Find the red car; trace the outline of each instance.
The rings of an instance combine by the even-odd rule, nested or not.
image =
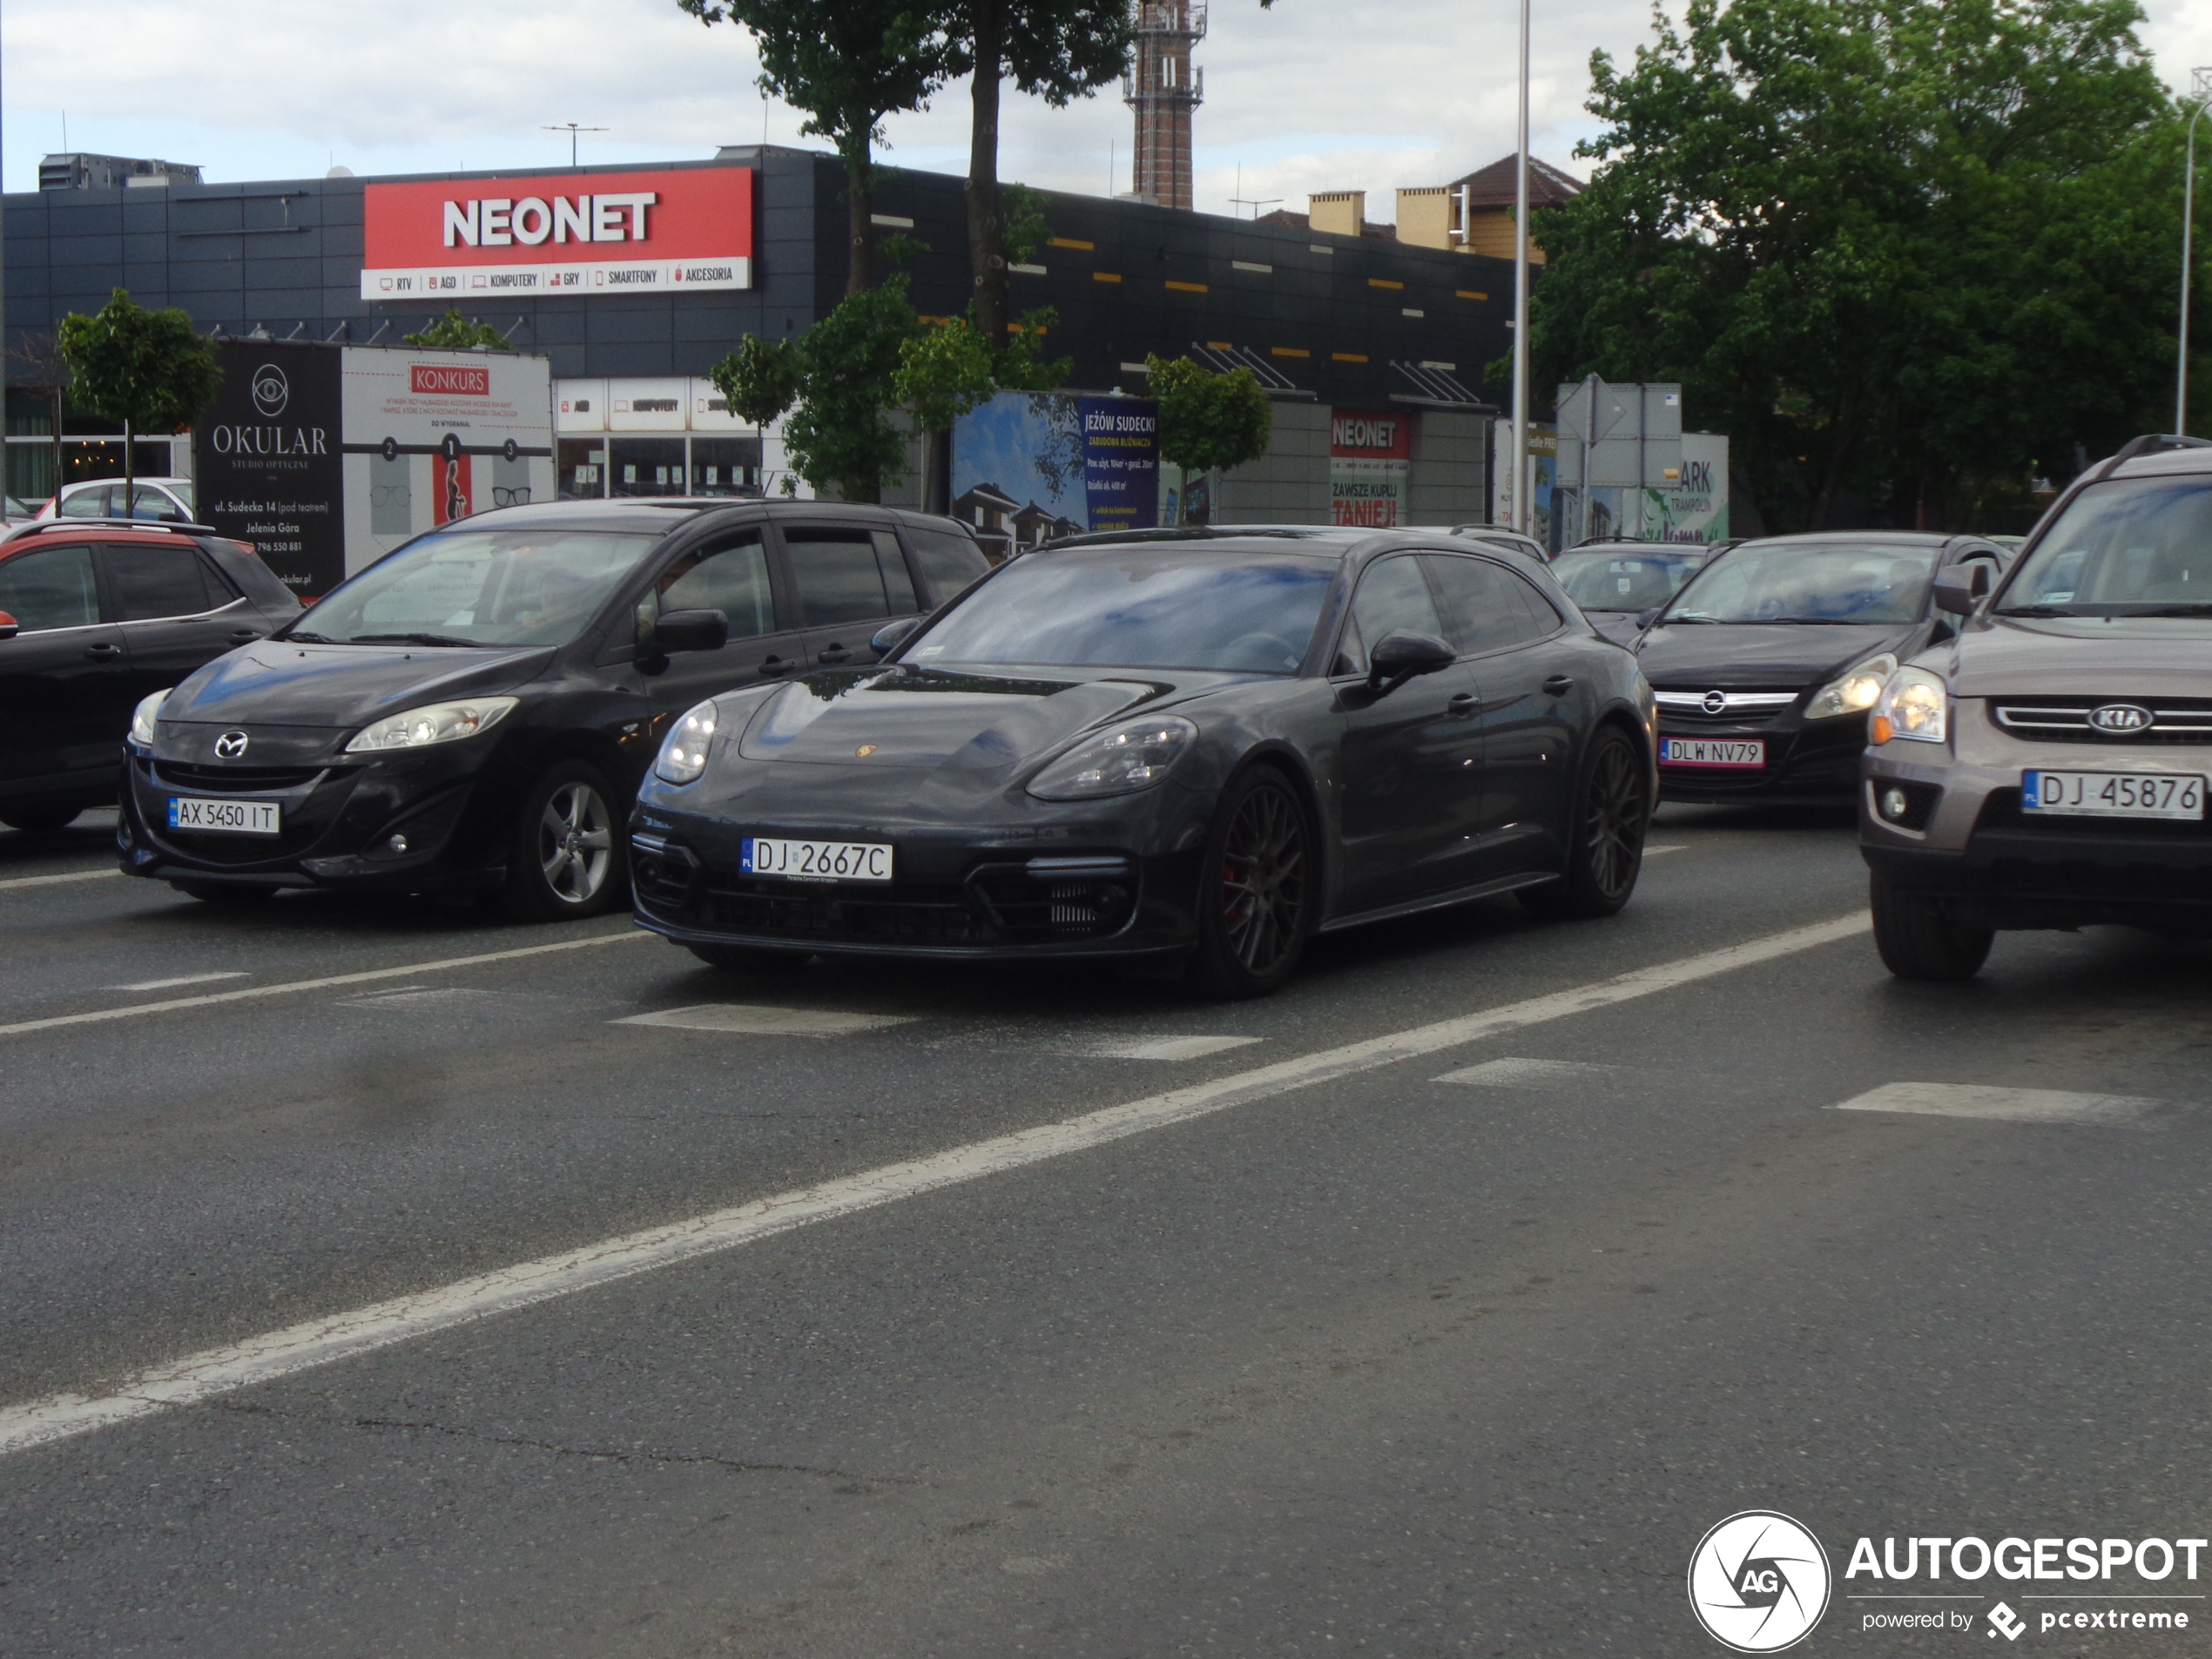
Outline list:
[[[199,525],[63,519],[20,527],[0,542],[0,822],[24,832],[58,830],[88,807],[115,800],[122,746],[135,705],[148,692],[173,685],[204,664],[268,634],[301,611],[299,602],[249,548]]]

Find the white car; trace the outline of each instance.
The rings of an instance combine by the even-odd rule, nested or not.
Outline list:
[[[127,514],[122,510],[123,481],[119,479],[91,480],[68,484],[41,507],[37,516],[41,521],[64,518],[119,518],[128,516],[144,520],[189,523],[193,522],[192,480],[177,477],[147,477],[132,481],[132,511]]]

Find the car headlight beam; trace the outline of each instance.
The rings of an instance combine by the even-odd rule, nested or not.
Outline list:
[[[1885,652],[1859,662],[1816,693],[1807,707],[1805,718],[1817,719],[1862,713],[1874,706],[1881,695],[1886,680],[1898,668],[1896,655]]]
[[[165,688],[145,696],[136,705],[130,724],[130,736],[132,742],[142,746],[150,746],[154,743],[159,709],[175,688]]]
[[[1080,743],[1045,766],[1028,785],[1028,793],[1047,800],[1082,800],[1134,792],[1154,786],[1195,743],[1199,729],[1188,719],[1163,715],[1126,722]]]
[[[408,749],[464,739],[476,735],[497,723],[516,706],[519,699],[512,697],[493,697],[425,705],[374,721],[358,733],[345,745],[347,754]]]
[[[1935,743],[1947,742],[1950,698],[1946,682],[1939,675],[1924,668],[1905,666],[1891,676],[1875,705],[1870,734],[1875,744],[1885,744],[1895,738]]]
[[[664,781],[680,786],[694,782],[705,772],[709,748],[718,725],[716,705],[711,700],[698,705],[685,714],[670,731],[654,765],[655,773]]]

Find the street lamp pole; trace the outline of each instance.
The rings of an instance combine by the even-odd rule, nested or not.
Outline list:
[[[1510,524],[1517,532],[1528,533],[1533,521],[1528,500],[1529,329],[1529,247],[1530,0],[1521,0],[1519,55],[1512,409],[1510,433]]]
[[[2174,435],[2186,435],[2192,262],[2195,136],[2198,121],[2205,112],[2208,98],[2212,98],[2212,68],[2194,69],[2192,95],[2195,105],[2188,127],[2185,168],[2184,208],[2181,249],[2181,283]]]
[[[583,126],[572,122],[560,125],[545,126],[542,130],[567,132],[571,137],[571,167],[577,165],[577,135],[585,131],[599,132],[610,130],[604,127]]]

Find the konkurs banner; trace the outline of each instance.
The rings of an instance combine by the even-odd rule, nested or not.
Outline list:
[[[367,300],[406,300],[746,289],[752,286],[754,170],[719,167],[620,173],[569,173],[365,185],[364,254],[361,293]]]

